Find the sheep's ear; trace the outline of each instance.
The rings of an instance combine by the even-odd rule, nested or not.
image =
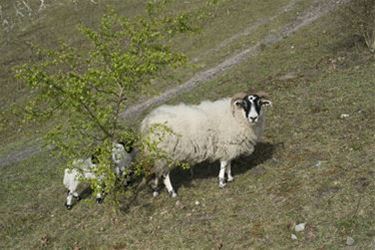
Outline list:
[[[272,102],[269,100],[265,99],[261,99],[260,103],[261,103],[262,106],[272,106]]]
[[[245,108],[246,106],[246,102],[242,99],[238,99],[233,102],[236,107]]]

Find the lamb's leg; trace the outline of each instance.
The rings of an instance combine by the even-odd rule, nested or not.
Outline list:
[[[156,176],[155,177],[152,183],[151,182],[151,187],[153,191],[153,197],[157,197],[159,194],[159,178],[160,177]]]
[[[229,160],[227,167],[226,166],[227,180],[228,182],[232,182],[234,179],[231,173],[231,163]]]
[[[97,187],[99,191],[96,196],[96,203],[100,204],[102,203],[104,199],[104,195],[103,186],[102,184],[99,184]]]
[[[81,198],[79,194],[77,193],[79,192],[72,192],[73,197],[77,199],[78,200],[82,199]]]
[[[164,179],[163,179],[165,187],[166,187],[168,192],[172,198],[177,197],[177,195],[173,188],[173,187],[171,183],[169,173],[168,173],[164,175]]]
[[[97,194],[96,197],[96,203],[100,204],[103,203],[103,197],[101,192]]]
[[[71,209],[72,207],[74,195],[73,197],[73,191],[72,193],[69,189],[68,192],[67,197],[65,205],[67,209]]]
[[[226,183],[225,182],[225,174],[226,168],[228,164],[228,162],[226,161],[220,161],[220,165],[219,180],[219,187],[221,188],[225,187]]]

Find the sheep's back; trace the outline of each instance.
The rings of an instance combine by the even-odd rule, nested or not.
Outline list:
[[[174,132],[167,135],[159,145],[159,148],[167,152],[175,160],[193,162],[199,162],[206,157],[207,151],[212,143],[212,137],[209,135],[214,132],[210,129],[211,123],[209,119],[210,118],[205,111],[199,108],[199,105],[195,105],[189,106],[184,104],[180,104],[176,106],[165,105],[156,109],[147,116],[142,123],[142,133],[147,134],[153,124],[164,124]]]
[[[233,116],[229,97],[213,102],[205,101],[197,105],[189,105],[181,104],[174,106],[165,105],[156,109],[147,116],[142,123],[141,129],[143,134],[147,134],[151,126],[158,123],[164,124],[173,130],[174,134],[166,136],[159,145],[159,148],[167,152],[173,159],[181,161],[187,161],[191,163],[198,163],[207,160],[213,161],[219,159],[230,160],[242,154],[249,154],[253,152],[254,148],[253,143],[256,137],[250,126],[244,126],[245,122],[240,122]]]

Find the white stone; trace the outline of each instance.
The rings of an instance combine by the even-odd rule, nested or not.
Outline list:
[[[295,234],[291,234],[291,239],[293,240],[297,240],[298,239],[296,235]]]
[[[296,232],[300,232],[304,230],[305,228],[306,223],[301,223],[295,226],[295,230]]]
[[[346,243],[348,246],[352,246],[354,243],[355,242],[353,238],[349,236],[348,235],[346,242]]]

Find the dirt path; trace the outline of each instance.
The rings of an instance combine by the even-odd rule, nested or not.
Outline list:
[[[296,20],[265,37],[255,45],[229,57],[212,68],[196,73],[191,79],[180,85],[168,90],[162,94],[156,97],[150,99],[145,102],[132,106],[122,113],[120,117],[127,119],[136,117],[148,108],[161,104],[180,94],[190,91],[201,84],[222,75],[226,70],[230,69],[244,61],[260,53],[260,48],[265,45],[272,45],[289,36],[301,28],[306,26],[336,8],[337,6],[351,0],[317,0],[311,7],[299,15]],[[35,143],[17,151],[4,156],[0,156],[0,167],[10,165],[27,159],[44,151],[40,142],[36,141]],[[224,47],[243,36],[250,35],[257,27],[271,22],[285,11],[290,11],[298,1],[293,0],[274,16],[266,19],[260,19],[254,23],[245,30],[225,40],[217,47],[207,52],[206,54],[214,52]]]
[[[277,31],[265,37],[255,45],[229,57],[214,67],[198,73],[194,75],[191,79],[180,85],[166,91],[160,95],[144,102],[133,106],[129,108],[121,114],[122,118],[127,119],[134,118],[150,107],[159,105],[180,94],[190,91],[199,85],[215,78],[221,75],[227,70],[232,68],[242,62],[259,53],[262,46],[275,44],[284,38],[289,36],[301,28],[306,26],[336,8],[339,5],[350,0],[343,0],[339,1],[335,0],[330,0],[328,1],[317,1],[307,10],[297,17],[295,21],[283,27]],[[282,13],[279,13],[274,16],[266,20],[266,19],[259,20],[254,24],[243,32],[237,34],[221,43],[218,48],[212,49],[216,51],[216,50],[243,36],[251,34],[251,32],[261,25],[269,23]],[[297,1],[293,1],[285,7],[288,12]]]

